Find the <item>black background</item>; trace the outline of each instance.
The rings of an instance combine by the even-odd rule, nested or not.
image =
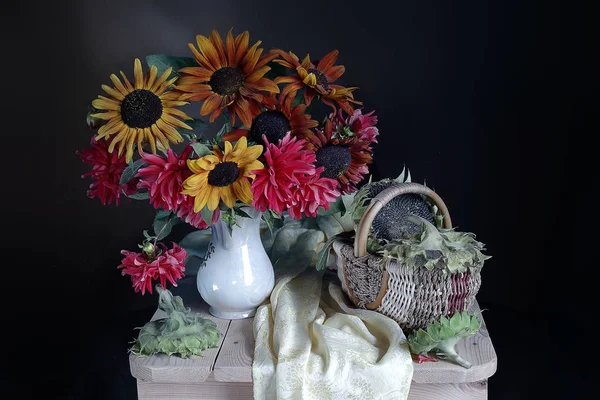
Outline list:
[[[553,2],[460,1],[336,1],[98,1],[32,2],[7,5],[2,13],[2,136],[8,161],[4,163],[2,196],[4,216],[3,307],[6,312],[2,388],[13,398],[34,398],[135,399],[135,381],[129,374],[126,351],[136,328],[146,322],[156,307],[156,297],[134,294],[129,280],[117,271],[121,249],[135,249],[143,229],[149,228],[155,212],[149,204],[137,202],[102,207],[98,199],[88,199],[85,193],[90,182],[79,177],[88,169],[73,152],[87,147],[91,133],[85,125],[87,106],[99,93],[111,73],[122,70],[132,77],[133,58],[154,54],[190,56],[187,45],[198,34],[250,30],[251,42],[260,39],[266,49],[277,47],[317,59],[336,47],[346,71],[341,83],[360,87],[355,96],[379,116],[380,139],[375,149],[375,177],[395,177],[407,165],[415,181],[426,182],[444,198],[459,229],[476,233],[493,257],[485,265],[479,298],[498,356],[498,371],[490,380],[490,399],[519,399],[541,394],[553,399],[584,392],[591,381],[583,374],[593,368],[597,336],[589,325],[597,285],[594,280],[595,254],[594,153],[593,143],[575,151],[575,146],[585,142],[576,135],[589,132],[586,94],[598,90],[598,68],[590,62],[598,45],[587,47],[583,41],[591,36],[584,24],[587,12]],[[181,226],[172,233],[175,241],[185,233]],[[189,111],[198,117],[199,105]]]

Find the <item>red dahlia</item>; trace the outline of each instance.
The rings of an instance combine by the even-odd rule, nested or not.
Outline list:
[[[116,152],[111,153],[107,150],[113,138],[96,141],[94,137],[91,138],[91,146],[80,152],[76,150],[76,154],[81,157],[82,161],[93,166],[91,171],[82,175],[82,178],[90,176],[95,180],[90,186],[87,195],[90,198],[98,197],[103,205],[110,204],[114,201],[118,205],[122,194],[129,195],[135,193],[137,181],[133,180],[126,184],[119,184],[121,175],[127,166],[124,156],[120,158]]]
[[[132,252],[122,249],[121,254],[125,255],[121,264],[117,267],[122,269],[122,275],[130,275],[133,286],[136,293],[141,291],[142,295],[147,291],[152,294],[153,281],[159,280],[161,285],[166,288],[167,279],[173,286],[177,286],[176,281],[184,276],[186,251],[181,247],[173,242],[173,249],[168,249],[162,242],[155,247],[150,244],[150,250],[146,251],[148,244],[144,247],[145,251],[141,253]]]

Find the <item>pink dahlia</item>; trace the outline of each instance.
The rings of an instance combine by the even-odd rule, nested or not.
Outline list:
[[[184,264],[186,253],[184,249],[175,243],[173,243],[173,249],[168,249],[164,243],[160,243],[155,247],[149,243],[147,243],[142,253],[131,252],[123,249],[121,252],[125,257],[117,268],[122,268],[122,275],[130,275],[133,286],[136,293],[141,291],[142,295],[147,291],[152,294],[153,281],[159,280],[161,285],[166,288],[167,279],[173,286],[177,286],[176,281],[184,276],[185,267]]]
[[[306,142],[288,133],[283,138],[279,140],[277,145],[270,143],[264,134],[263,138],[266,148],[264,155],[266,162],[266,167],[255,171],[256,176],[252,184],[251,189],[253,196],[253,207],[264,212],[267,208],[279,213],[286,210],[292,198],[292,192],[294,188],[303,185],[316,173],[314,163],[316,159],[315,153],[304,148]]]
[[[320,176],[323,170],[323,166],[316,170],[314,175],[310,177],[310,180],[301,185],[293,187],[292,192],[292,197],[288,208],[288,212],[292,219],[301,219],[303,213],[307,216],[315,217],[320,206],[327,210],[330,208],[330,203],[336,200],[342,194],[338,189],[338,181]]]
[[[378,122],[377,116],[373,115],[375,111],[372,111],[366,114],[362,114],[362,109],[356,109],[353,114],[347,117],[345,122],[340,111],[337,116],[338,126],[342,122],[351,129],[350,130],[359,136],[361,141],[372,143],[377,143],[376,139],[379,134],[378,128],[375,126]]]
[[[185,202],[188,196],[181,194],[183,187],[182,182],[192,174],[187,165],[187,160],[192,150],[192,146],[187,146],[179,157],[171,148],[167,152],[167,157],[144,153],[143,158],[148,165],[137,172],[136,177],[140,177],[139,188],[148,189],[151,204],[157,209],[161,209],[177,211],[180,205]]]
[[[209,225],[203,220],[201,212],[194,212],[194,203],[195,197],[185,195],[186,199],[180,205],[176,212],[177,216],[182,220],[191,225],[199,229],[206,229]],[[215,224],[218,220],[220,213],[219,207],[213,213],[211,224]]]
[[[121,175],[127,166],[124,156],[120,158],[116,152],[109,152],[108,149],[112,138],[107,140],[96,140],[92,137],[91,142],[91,146],[80,152],[76,150],[76,153],[84,162],[93,166],[91,171],[82,175],[82,179],[89,176],[95,180],[90,186],[87,195],[90,198],[98,197],[103,205],[110,204],[114,201],[118,205],[122,194],[129,195],[136,192],[137,180],[132,180],[126,184],[119,184]]]

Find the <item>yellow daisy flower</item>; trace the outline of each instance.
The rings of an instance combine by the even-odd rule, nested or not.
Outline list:
[[[224,141],[224,152],[216,145],[212,154],[193,160],[187,160],[187,165],[193,174],[183,182],[183,194],[195,197],[194,204],[194,212],[199,212],[206,204],[210,211],[214,211],[222,200],[225,205],[230,208],[234,206],[237,199],[249,205],[252,201],[251,182],[255,177],[252,171],[265,167],[257,158],[262,154],[263,145],[247,146],[247,140],[244,136],[236,142],[235,148],[229,141]]]
[[[114,74],[109,77],[115,86],[102,85],[102,89],[112,97],[99,96],[92,103],[93,107],[104,112],[91,115],[109,122],[99,128],[96,140],[116,135],[110,143],[108,151],[112,152],[118,143],[118,156],[127,148],[126,161],[130,161],[133,155],[133,145],[137,142],[138,150],[141,154],[144,142],[149,142],[152,153],[156,155],[157,139],[165,150],[169,147],[169,142],[179,143],[184,140],[175,128],[193,129],[178,118],[189,120],[193,119],[179,109],[173,108],[189,104],[184,101],[179,101],[180,94],[166,90],[171,89],[177,78],[167,80],[172,71],[172,67],[168,69],[157,79],[158,71],[157,66],[152,66],[148,74],[144,76],[140,59],[135,59],[134,66],[134,84],[130,83],[125,74],[121,71],[123,82]]]

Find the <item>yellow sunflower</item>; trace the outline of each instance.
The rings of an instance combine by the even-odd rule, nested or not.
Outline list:
[[[266,64],[275,58],[277,54],[268,54],[262,55],[263,49],[258,47],[262,41],[257,41],[253,46],[249,47],[249,33],[246,31],[234,38],[230,29],[224,43],[217,31],[213,30],[209,38],[200,35],[196,35],[197,49],[191,42],[189,46],[194,55],[199,67],[188,67],[180,69],[181,77],[177,84],[177,89],[184,93],[181,99],[188,99],[192,101],[204,101],[199,113],[204,116],[210,114],[210,122],[214,121],[227,107],[233,126],[237,115],[248,128],[251,124],[253,118],[261,112],[260,105],[265,93],[279,93],[279,88],[274,82],[264,76],[271,68]]]
[[[137,142],[138,150],[141,154],[144,142],[149,143],[152,153],[156,155],[157,139],[165,149],[169,147],[169,142],[179,143],[184,140],[175,128],[183,128],[189,130],[193,129],[178,118],[189,120],[193,119],[179,109],[173,108],[189,104],[184,101],[179,101],[180,94],[169,90],[173,85],[177,78],[167,80],[172,71],[172,67],[168,69],[157,79],[158,71],[157,66],[152,66],[148,74],[144,76],[140,60],[135,58],[134,67],[134,84],[130,83],[125,74],[121,71],[123,82],[114,74],[110,76],[115,88],[103,84],[101,88],[109,94],[111,98],[100,96],[92,102],[93,107],[104,112],[91,115],[109,122],[99,128],[96,140],[116,135],[109,145],[108,151],[112,152],[118,143],[118,156],[127,148],[126,161],[130,161],[133,155],[133,145]]]
[[[187,165],[193,174],[184,181],[182,194],[194,196],[194,212],[199,212],[206,204],[210,211],[216,210],[221,199],[227,207],[233,207],[238,199],[244,203],[251,204],[253,198],[250,183],[256,176],[250,172],[265,167],[257,158],[262,154],[263,145],[247,146],[247,139],[243,136],[236,144],[234,148],[229,140],[224,142],[224,152],[218,146],[214,147],[213,154],[192,160],[187,160]]]

